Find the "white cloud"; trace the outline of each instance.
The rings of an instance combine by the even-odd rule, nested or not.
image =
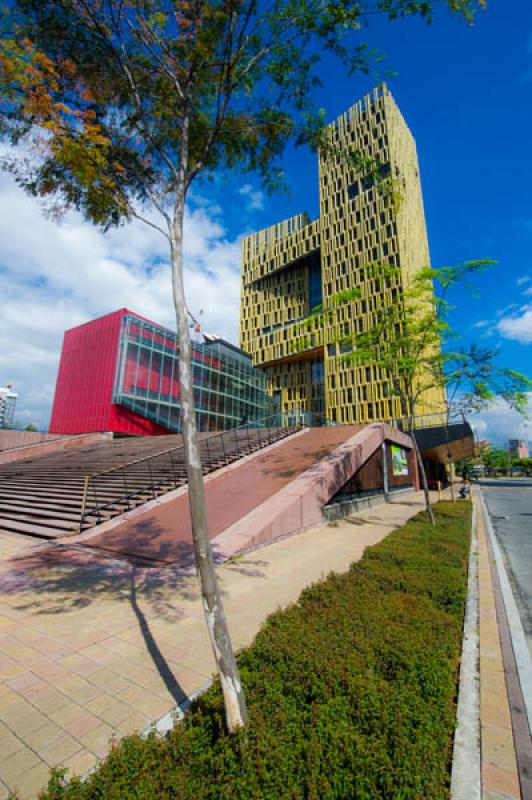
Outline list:
[[[468,415],[468,420],[474,429],[478,440],[486,439],[491,442],[500,446],[506,446],[509,438],[527,438],[532,439],[532,424],[516,411],[509,408],[502,398],[497,398],[493,405],[487,410],[478,414]],[[532,415],[532,393],[529,393],[528,411]]]
[[[248,200],[248,210],[260,210],[264,208],[264,194],[259,190],[255,190],[251,184],[244,184],[237,192]]]
[[[519,304],[515,302],[512,302],[501,309],[497,311],[495,317],[500,318],[515,310],[519,308]]]
[[[42,428],[47,426],[64,330],[105,313],[124,307],[175,329],[166,239],[139,221],[104,234],[74,213],[70,213],[58,224],[44,217],[38,202],[23,193],[6,174],[0,176],[0,299],[0,385],[12,381],[19,395],[16,417],[23,423],[33,422]],[[240,241],[228,238],[216,208],[204,202],[186,210],[184,255],[187,298],[192,313],[203,309],[204,329],[237,342],[238,323]]]
[[[473,327],[479,329],[484,328],[490,325],[492,321],[488,320],[480,320],[473,325]]]
[[[532,306],[522,306],[517,313],[507,317],[504,317],[498,322],[497,327],[500,333],[504,338],[517,341],[523,344],[528,344],[532,343]]]
[[[518,286],[521,286],[531,281],[532,280],[530,276],[527,275],[519,277],[516,282]]]

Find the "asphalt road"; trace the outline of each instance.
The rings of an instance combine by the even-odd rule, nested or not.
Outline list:
[[[479,482],[486,502],[496,536],[503,553],[509,577],[529,647],[532,653],[532,479],[515,479],[503,478],[494,480],[485,479]]]

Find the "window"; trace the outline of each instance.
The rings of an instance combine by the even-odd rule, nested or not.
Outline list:
[[[357,181],[356,181],[348,187],[348,196],[350,200],[353,200],[358,196],[359,192],[359,185]]]

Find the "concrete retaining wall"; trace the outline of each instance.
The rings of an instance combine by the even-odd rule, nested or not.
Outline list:
[[[332,521],[344,518],[361,510],[369,508],[385,503],[387,499],[383,492],[373,494],[344,500],[325,505],[323,511],[325,519]],[[391,492],[389,495],[390,498],[402,493],[414,491],[413,486]]]
[[[51,439],[31,444],[20,446],[16,446],[12,449],[0,451],[0,464],[10,463],[19,460],[43,456],[62,451],[72,448],[112,439],[113,433],[99,433],[83,434],[65,437],[65,436],[58,437],[53,435]]]
[[[329,501],[382,444],[385,440],[409,449],[413,446],[409,436],[384,423],[367,426],[308,470],[215,538],[213,542],[218,553],[228,556],[258,547],[301,530],[321,524],[325,520],[323,508]]]

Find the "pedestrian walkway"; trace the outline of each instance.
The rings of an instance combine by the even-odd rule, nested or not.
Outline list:
[[[204,482],[209,535],[213,539],[294,481],[297,477],[327,460],[336,449],[354,436],[362,427],[353,425],[307,429],[294,436],[214,473]],[[178,558],[182,564],[189,566],[193,563],[192,526],[187,492],[182,491],[178,496],[168,495],[164,501],[145,511],[142,506],[136,515],[124,522],[96,529],[84,539],[86,545],[129,556],[173,564]]]
[[[499,624],[497,617],[493,579],[483,514],[478,495],[473,499],[477,509],[477,527],[479,570],[480,671],[480,709],[481,757],[483,800],[517,800],[521,798],[508,696],[501,646]]]
[[[107,753],[110,739],[146,728],[208,683],[214,668],[196,577],[173,565],[137,566],[116,556],[78,546],[37,544],[15,534],[0,534],[0,800],[7,798],[9,790],[16,789],[23,800],[33,799],[46,781],[50,766],[65,765],[71,772],[82,774]],[[296,600],[304,587],[335,571],[345,571],[351,562],[360,558],[366,546],[375,544],[423,508],[422,492],[396,496],[391,503],[363,511],[345,521],[317,527],[221,565],[217,570],[235,648],[248,645],[269,613]]]

